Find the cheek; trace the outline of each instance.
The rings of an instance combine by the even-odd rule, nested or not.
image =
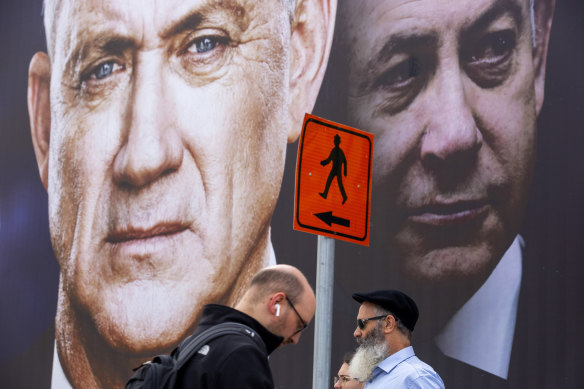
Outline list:
[[[477,96],[477,108],[479,124],[484,132],[483,154],[491,161],[489,174],[499,176],[512,190],[511,196],[508,200],[509,204],[521,200],[528,188],[533,168],[536,144],[536,125],[535,98],[533,84],[528,76],[523,74],[511,83],[508,88],[498,91],[494,91]]]
[[[49,171],[49,185],[48,189],[50,229],[52,241],[57,258],[62,268],[67,268],[66,259],[71,256],[71,248],[73,244],[80,201],[80,190],[79,186],[80,164],[74,163],[77,159],[75,142],[62,136],[65,130],[58,129],[52,131],[51,136]]]
[[[51,140],[49,178],[49,196],[50,230],[55,253],[64,273],[71,274],[79,264],[75,265],[72,260],[91,250],[91,240],[99,237],[99,230],[94,231],[95,217],[100,198],[104,193],[111,157],[119,135],[107,131],[119,128],[119,123],[110,123],[107,118],[112,115],[103,115],[99,118],[88,115],[73,107],[69,106],[66,114],[56,118],[54,128],[51,134]],[[68,127],[58,127],[62,123],[67,123]]]

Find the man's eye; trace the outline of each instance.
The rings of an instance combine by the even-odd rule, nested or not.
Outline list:
[[[199,38],[195,39],[187,51],[199,53],[205,53],[210,51],[216,48],[219,44],[224,44],[225,39],[220,37],[210,36],[206,36]]]
[[[109,76],[113,73],[122,69],[122,66],[113,61],[109,61],[101,64],[94,68],[89,75],[89,78],[99,80],[103,79]]]
[[[425,84],[429,70],[432,66],[432,62],[431,58],[425,58],[422,60],[417,56],[407,56],[375,78],[371,86],[374,92],[384,102],[376,109],[385,114],[394,115],[407,108],[416,97]]]
[[[508,78],[511,71],[513,62],[512,60],[514,51],[516,47],[516,36],[514,30],[504,30],[488,34],[475,43],[469,43],[467,52],[463,54],[463,65],[469,77],[479,86],[483,88],[492,88],[501,84]]]
[[[479,41],[475,49],[470,52],[469,63],[482,63],[495,64],[503,60],[511,53],[515,46],[515,35],[513,31],[507,30],[493,33],[488,35]]]
[[[394,66],[384,73],[377,79],[376,84],[384,88],[400,88],[408,86],[416,78],[420,75],[421,71],[420,61],[416,57],[411,57]]]

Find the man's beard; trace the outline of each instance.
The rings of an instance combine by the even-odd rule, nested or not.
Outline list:
[[[371,378],[374,368],[389,355],[390,351],[380,327],[376,326],[372,332],[364,339],[358,339],[360,345],[356,351],[354,356],[351,361],[349,369],[350,376],[362,382],[368,381]]]

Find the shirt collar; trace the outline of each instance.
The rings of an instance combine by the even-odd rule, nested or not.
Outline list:
[[[379,375],[383,373],[387,374],[391,372],[394,368],[404,361],[410,358],[415,355],[414,351],[412,346],[409,346],[393,354],[392,354],[377,365],[372,375],[371,381]]]
[[[56,340],[54,346],[53,358],[51,380],[51,389],[72,389],[72,387],[63,371],[62,366],[59,359],[57,351]]]
[[[523,244],[522,238],[518,235],[484,284],[479,289],[460,309],[449,321],[441,332],[435,339],[437,346],[445,355],[506,379],[508,375],[509,364],[516,320],[518,300],[522,273],[522,257],[521,248]]]

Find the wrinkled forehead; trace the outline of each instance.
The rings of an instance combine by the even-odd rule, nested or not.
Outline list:
[[[279,9],[292,20],[294,13],[295,0],[142,0],[83,0],[79,1],[69,0],[44,0],[44,21],[49,55],[54,56],[56,43],[62,44],[66,47],[73,45],[74,39],[83,39],[83,30],[96,26],[108,26],[121,29],[132,29],[127,34],[142,35],[149,33],[160,33],[169,25],[190,15],[202,17],[209,16],[218,18],[224,16],[240,23],[249,23],[259,16],[266,16],[263,11],[268,3],[272,5],[280,4]],[[271,13],[275,8],[269,7]]]
[[[526,25],[530,24],[530,10],[533,6],[533,0],[400,0],[366,1],[340,0],[339,5],[340,10],[338,19],[344,28],[339,30],[348,34],[345,38],[353,39],[352,44],[357,43],[358,37],[374,34],[389,34],[404,31],[411,33],[425,33],[432,30],[438,33],[442,31],[463,30],[484,19],[506,14],[516,18]]]

